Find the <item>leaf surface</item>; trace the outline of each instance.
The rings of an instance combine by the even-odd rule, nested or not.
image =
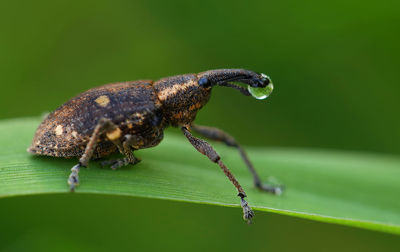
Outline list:
[[[286,185],[286,191],[279,197],[256,190],[252,184],[252,178],[236,150],[217,143],[211,143],[242,185],[248,196],[248,201],[252,208],[261,211],[268,211],[321,221],[335,223],[400,234],[400,202],[398,198],[400,191],[400,158],[384,155],[318,150],[271,148],[245,148],[259,173],[265,180]],[[139,151],[136,155],[143,160],[139,165],[126,167],[115,171],[100,166],[98,161],[92,161],[87,169],[83,169],[80,173],[81,184],[75,193],[89,193],[119,195],[165,199],[235,207],[239,207],[239,199],[233,186],[218,167],[194,149],[184,136],[167,133],[162,143],[157,147]],[[72,167],[78,160],[47,157],[31,156],[26,151],[41,120],[36,118],[17,119],[0,121],[0,197],[8,197],[21,195],[59,193],[69,193],[66,181]]]

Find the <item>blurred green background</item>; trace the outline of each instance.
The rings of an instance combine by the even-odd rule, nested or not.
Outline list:
[[[0,108],[0,118],[38,116],[55,108],[73,96],[92,87],[112,82],[142,79],[157,79],[167,76],[219,68],[245,68],[271,75],[276,90],[268,100],[260,101],[240,95],[237,91],[220,87],[215,89],[208,105],[199,113],[197,123],[220,127],[231,133],[244,145],[325,148],[400,154],[399,80],[400,1],[195,1],[131,1],[125,0],[103,1],[40,1],[1,1],[0,6]],[[20,250],[24,246],[33,250],[57,249],[105,250],[113,248],[134,248],[142,251],[148,248],[235,249],[317,249],[321,251],[352,251],[360,247],[365,251],[374,251],[378,248],[398,251],[399,239],[395,236],[263,213],[257,215],[257,224],[250,227],[238,223],[237,211],[216,207],[150,200],[115,197],[55,195],[1,200],[1,246],[9,250]]]

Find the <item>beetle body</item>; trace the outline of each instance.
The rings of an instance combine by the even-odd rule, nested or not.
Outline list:
[[[73,98],[48,115],[38,128],[28,152],[35,154],[59,157],[80,157],[79,163],[72,168],[68,181],[72,192],[79,183],[78,173],[81,167],[86,167],[90,159],[101,158],[118,151],[126,157],[120,159],[103,162],[110,165],[114,169],[130,164],[135,164],[141,161],[132,155],[135,150],[157,146],[163,138],[163,130],[169,126],[179,127],[192,145],[201,153],[207,156],[212,162],[217,163],[237,189],[240,197],[245,219],[250,222],[253,213],[245,200],[246,195],[242,187],[222,161],[217,153],[207,142],[191,135],[191,129],[208,138],[223,142],[238,149],[241,155],[253,176],[256,187],[262,190],[278,194],[282,188],[262,184],[258,176],[243,150],[233,137],[218,129],[193,124],[197,113],[209,100],[213,86],[222,86],[235,88],[245,95],[250,95],[249,91],[230,82],[236,81],[247,84],[251,87],[259,90],[272,85],[269,78],[265,75],[242,69],[223,69],[207,71],[197,74],[180,75],[161,79],[155,82],[146,80],[110,84],[91,89]]]
[[[91,89],[71,99],[53,112],[42,122],[37,130],[31,146],[28,151],[35,154],[62,157],[69,157],[82,156],[93,131],[101,118],[107,117],[120,129],[114,134],[101,136],[92,157],[97,158],[106,156],[119,150],[110,140],[123,137],[128,134],[135,136],[136,141],[133,145],[134,149],[141,149],[155,146],[162,140],[164,128],[170,125],[176,126],[190,124],[195,118],[197,111],[208,101],[211,89],[199,89],[196,75],[183,75],[162,79],[156,82],[148,81],[138,81],[110,84]]]

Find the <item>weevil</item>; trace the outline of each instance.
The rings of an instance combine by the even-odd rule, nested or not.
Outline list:
[[[233,88],[248,96],[252,95],[258,98],[265,98],[272,90],[272,82],[268,76],[244,69],[221,69],[207,71],[196,74],[187,74],[164,78],[154,82],[150,80],[144,80],[109,84],[88,90],[71,99],[46,117],[36,131],[32,144],[28,149],[29,153],[58,157],[79,157],[79,163],[72,167],[68,182],[71,191],[74,191],[79,183],[78,173],[82,167],[87,167],[90,160],[104,157],[115,152],[120,152],[124,157],[119,159],[104,161],[101,165],[110,165],[113,170],[130,164],[135,165],[141,160],[133,155],[136,150],[153,147],[159,144],[163,137],[163,130],[169,126],[179,127],[185,136],[195,149],[206,156],[219,166],[238,191],[244,219],[250,223],[254,213],[245,199],[246,195],[245,191],[214,149],[209,143],[192,135],[191,130],[211,140],[220,141],[238,150],[242,158],[252,175],[255,187],[261,190],[275,194],[280,194],[283,188],[281,185],[277,186],[262,183],[259,176],[239,143],[230,135],[219,129],[197,125],[193,123],[197,113],[208,101],[213,87],[220,86]],[[248,84],[248,89],[234,83],[234,82]]]

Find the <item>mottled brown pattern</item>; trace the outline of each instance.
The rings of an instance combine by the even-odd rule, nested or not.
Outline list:
[[[81,156],[90,137],[96,125],[101,118],[110,118],[122,131],[121,137],[126,134],[134,134],[147,141],[141,141],[140,149],[153,146],[162,139],[162,131],[165,125],[162,123],[153,127],[152,123],[160,113],[160,103],[158,102],[150,81],[136,81],[134,82],[116,83],[103,86],[89,90],[73,98],[51,113],[47,117],[40,125],[37,130],[31,146],[27,151],[37,154],[62,157],[75,156]],[[94,154],[95,158],[104,156],[117,151],[117,148],[103,136],[100,140]],[[106,106],[102,106],[106,103],[99,104],[98,100],[100,96],[103,102],[105,96],[109,101]],[[62,130],[61,135],[59,130],[62,126]],[[149,132],[153,133],[148,137]]]
[[[185,126],[190,128],[190,124],[194,121],[197,113],[208,101],[211,93],[212,85],[225,85],[229,81],[239,81],[254,86],[265,85],[261,75],[254,72],[242,69],[222,69],[193,74],[180,75],[161,79],[155,82],[148,80],[127,82],[110,84],[91,89],[73,98],[58,108],[41,123],[37,130],[32,143],[28,151],[36,154],[62,157],[81,156],[99,120],[103,118],[110,120],[120,129],[112,134],[102,134],[93,154],[93,158],[102,157],[118,150],[110,141],[116,138],[122,138],[128,134],[133,135],[136,141],[133,145],[135,149],[148,148],[156,145],[163,139],[163,129],[169,125],[176,126]],[[199,84],[199,79],[206,80],[207,85]]]
[[[197,75],[189,74],[161,79],[154,83],[150,81],[138,81],[110,84],[91,89],[73,98],[58,108],[41,123],[36,132],[31,146],[28,151],[35,154],[62,157],[81,156],[96,126],[101,118],[111,119],[119,128],[121,132],[118,137],[123,138],[126,134],[135,135],[136,142],[132,147],[139,149],[155,146],[162,140],[164,128],[169,126],[189,125],[195,118],[197,111],[206,104],[210,96],[211,88],[199,87]],[[93,158],[103,157],[117,151],[117,147],[109,141],[117,135],[109,133],[101,137],[93,154]]]

